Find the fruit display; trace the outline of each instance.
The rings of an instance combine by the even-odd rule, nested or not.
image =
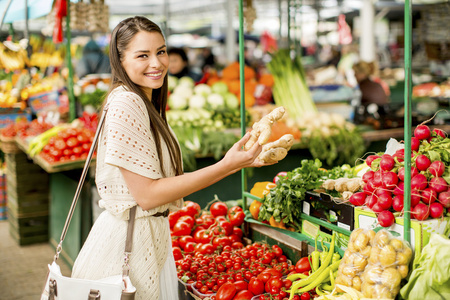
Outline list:
[[[450,140],[444,132],[437,128],[432,131],[427,125],[418,125],[414,131],[414,135],[411,139],[412,156],[411,161],[411,214],[414,219],[421,221],[431,218],[440,218],[446,214],[446,210],[450,207],[450,154],[448,150],[450,146]],[[361,176],[365,183],[361,192],[357,192],[350,197],[350,202],[357,206],[365,205],[378,214],[379,224],[387,228],[394,223],[394,212],[402,213],[404,206],[404,181],[405,177],[404,160],[404,149],[401,147],[391,154],[386,153],[379,155],[369,155],[364,162],[371,168]]]
[[[350,287],[362,292],[365,297],[379,299],[379,298],[394,299],[399,292],[402,280],[406,278],[409,273],[409,264],[412,258],[413,254],[411,247],[404,241],[394,237],[386,230],[381,230],[376,233],[372,230],[357,229],[352,232],[349,244],[338,270],[338,274],[335,283]]]
[[[54,124],[48,123],[43,120],[34,119],[30,122],[26,120],[19,120],[15,122],[8,125],[0,130],[0,134],[2,138],[13,138],[18,135],[21,139],[25,139],[29,137],[33,137],[38,135],[52,128]]]

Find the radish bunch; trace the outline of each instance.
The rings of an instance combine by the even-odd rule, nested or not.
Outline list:
[[[420,221],[430,218],[442,218],[450,207],[450,140],[442,130],[438,129],[431,130],[427,125],[418,125],[414,131],[414,135],[411,139],[411,216]],[[364,174],[362,178],[365,183],[363,190],[352,195],[348,201],[357,206],[366,205],[378,215],[378,221],[381,226],[389,227],[396,221],[393,212],[403,212],[404,206],[404,181],[405,177],[404,158],[404,148],[391,155],[387,154],[367,156],[365,162],[371,169]]]

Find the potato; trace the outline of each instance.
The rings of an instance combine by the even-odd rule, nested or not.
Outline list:
[[[367,282],[371,284],[375,284],[379,282],[380,282],[381,279],[380,278],[383,271],[381,267],[377,266],[369,266],[369,267],[365,269],[363,279],[363,281]]]
[[[363,228],[359,228],[354,230],[353,230],[350,236],[350,240],[348,241],[352,242],[357,238],[359,234],[363,232],[364,230]]]
[[[348,276],[354,277],[356,274],[356,270],[352,265],[348,265],[344,267],[342,271],[342,274]]]
[[[395,268],[388,268],[383,271],[383,272],[381,276],[381,283],[385,286],[392,290],[398,286],[400,285],[401,280],[401,276],[397,269]]]
[[[367,245],[369,241],[369,237],[364,233],[360,233],[357,237],[354,242],[354,246],[357,251],[360,251],[364,249]]]
[[[360,251],[361,256],[366,257],[364,258],[368,258],[370,255],[370,254],[372,247],[368,245],[369,246],[367,246],[363,249]]]
[[[391,292],[390,289],[380,284],[376,284],[373,289],[373,293],[372,297],[375,298],[383,298],[391,299],[395,298],[393,297]]]
[[[408,264],[407,262],[408,265],[411,260],[413,254],[411,248],[407,246],[406,245],[403,251],[403,252],[406,257],[408,262]]]
[[[407,257],[404,252],[397,252],[396,259],[397,265],[407,265],[409,262]]]
[[[355,259],[358,255],[358,253],[356,252],[354,253],[349,253],[351,254],[347,257],[346,264],[351,265],[353,265]]]
[[[369,263],[371,264],[375,264],[379,263],[379,255],[381,250],[377,247],[375,246],[371,248],[370,256],[369,259]]]
[[[408,266],[406,265],[399,265],[398,264],[397,269],[402,279],[406,278],[408,274],[409,270]]]
[[[357,273],[362,272],[363,272],[368,263],[367,259],[363,257],[360,255],[359,255],[354,259],[353,264],[355,269]]]
[[[349,244],[348,244],[346,252],[349,251],[347,252],[353,253],[357,252],[354,242],[349,242]]]
[[[403,249],[403,241],[402,241],[398,239],[394,238],[395,239],[390,239],[392,240],[388,243],[398,252],[401,252]]]
[[[340,273],[342,273],[342,269],[348,265],[343,261],[339,264],[338,271]]]
[[[352,283],[352,287],[357,290],[360,291],[361,291],[361,288],[362,282],[359,276],[355,276],[354,278],[353,276]]]
[[[377,232],[374,238],[374,245],[378,246],[378,247],[382,248],[387,245],[388,245],[390,238],[390,234],[385,230],[381,230]]]
[[[368,230],[366,233],[366,234],[369,238],[370,243],[372,246],[372,242],[374,241],[375,234],[376,235],[375,231],[371,230]]]
[[[395,264],[396,260],[396,252],[394,248],[390,245],[385,245],[381,250],[379,256],[379,260],[380,264],[384,267],[387,267],[392,265]]]
[[[374,294],[374,285],[366,282],[362,282],[364,283],[361,286],[361,291],[365,297],[369,298],[373,298]]]

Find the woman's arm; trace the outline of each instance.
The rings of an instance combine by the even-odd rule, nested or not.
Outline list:
[[[243,147],[251,135],[247,134],[228,151],[223,159],[213,165],[188,173],[178,176],[156,179],[151,179],[137,174],[123,168],[120,169],[130,192],[140,207],[144,210],[148,210],[174,201],[213,184],[226,177],[246,167],[259,167],[269,165],[262,162],[257,159],[262,147],[257,143],[248,151],[244,151]]]

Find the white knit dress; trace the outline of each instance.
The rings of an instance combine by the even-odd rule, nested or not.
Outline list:
[[[72,277],[90,279],[94,280],[122,273],[127,225],[129,209],[137,204],[130,193],[119,169],[121,167],[146,177],[154,179],[163,178],[154,140],[150,130],[150,120],[143,100],[137,94],[127,91],[122,87],[117,87],[108,98],[109,108],[105,119],[105,123],[99,141],[96,168],[96,185],[101,198],[99,205],[106,210],[100,214],[94,225],[74,264]],[[167,218],[150,216],[158,212],[163,212],[167,209],[179,209],[182,205],[182,199],[170,204],[161,206],[144,212],[139,206],[137,208],[132,252],[130,258],[130,277],[133,284],[137,288],[136,300],[178,300],[178,283],[175,265],[172,253],[169,224]],[[165,175],[174,176],[166,144],[162,141]]]

